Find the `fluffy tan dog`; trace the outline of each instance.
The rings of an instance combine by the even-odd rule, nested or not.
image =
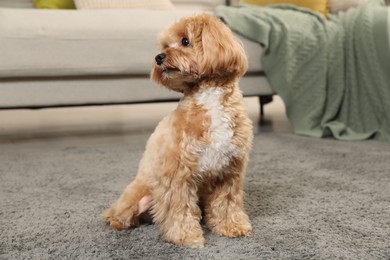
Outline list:
[[[161,53],[156,56],[151,75],[154,81],[168,88],[184,94],[179,103],[177,109],[161,121],[148,141],[146,149],[140,162],[137,176],[127,187],[122,195],[103,215],[104,219],[115,229],[119,230],[138,225],[141,213],[150,210],[154,222],[160,224],[161,233],[164,239],[175,244],[190,247],[204,247],[205,241],[200,221],[203,217],[207,225],[215,234],[230,237],[247,236],[251,231],[251,225],[247,216],[243,209],[243,186],[245,171],[253,137],[252,125],[243,102],[242,94],[238,87],[238,80],[247,70],[247,61],[243,48],[233,35],[229,28],[218,19],[210,15],[200,14],[179,20],[161,34]]]

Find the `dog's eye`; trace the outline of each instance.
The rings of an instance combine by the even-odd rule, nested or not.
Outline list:
[[[188,38],[183,38],[181,42],[182,42],[182,45],[186,47],[189,46],[190,42]]]

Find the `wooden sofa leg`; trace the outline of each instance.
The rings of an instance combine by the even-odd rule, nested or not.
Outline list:
[[[261,95],[259,96],[260,110],[260,118],[263,118],[264,116],[264,105],[265,105],[273,101],[273,95]]]

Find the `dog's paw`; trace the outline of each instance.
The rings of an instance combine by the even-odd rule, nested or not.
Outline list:
[[[246,214],[242,212],[243,213],[233,216],[228,217],[230,218],[219,220],[217,224],[211,227],[210,227],[213,233],[220,236],[224,236],[233,238],[238,237],[246,236],[250,235],[251,231],[252,231],[252,227],[248,218]]]
[[[102,215],[103,220],[110,225],[113,229],[120,230],[126,229],[130,227],[135,227],[140,225],[144,223],[150,223],[150,217],[148,212],[152,204],[152,200],[151,196],[144,196],[137,202],[139,203],[129,200],[119,200],[115,203],[109,209],[105,211]]]
[[[123,230],[133,226],[138,226],[139,224],[138,217],[137,219],[136,213],[133,208],[129,208],[119,209],[114,205],[102,214],[102,217],[105,222],[110,225],[111,228],[118,230]]]
[[[160,228],[161,234],[164,240],[173,244],[190,248],[202,248],[206,244],[206,240],[203,235],[203,230],[199,222],[195,219],[179,219],[168,219],[160,224]]]
[[[247,236],[251,233],[252,229],[251,225],[248,221],[248,223],[222,223],[212,228],[212,232],[220,236],[224,236],[233,238],[238,237]]]
[[[199,236],[201,237],[191,239],[187,239],[183,241],[182,245],[189,248],[203,248],[207,241],[206,240],[203,236]]]
[[[173,233],[164,235],[164,239],[169,242],[170,242],[179,246],[182,246],[190,248],[203,248],[207,241],[206,240],[203,235],[203,232],[198,230],[193,230],[195,231],[190,231],[180,234],[173,234]]]

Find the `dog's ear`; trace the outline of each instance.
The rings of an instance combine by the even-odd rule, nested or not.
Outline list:
[[[240,77],[247,71],[247,57],[241,44],[234,36],[230,29],[216,17],[210,17],[203,25],[201,36],[202,52],[200,73],[202,76],[217,77],[219,76],[224,77]]]

